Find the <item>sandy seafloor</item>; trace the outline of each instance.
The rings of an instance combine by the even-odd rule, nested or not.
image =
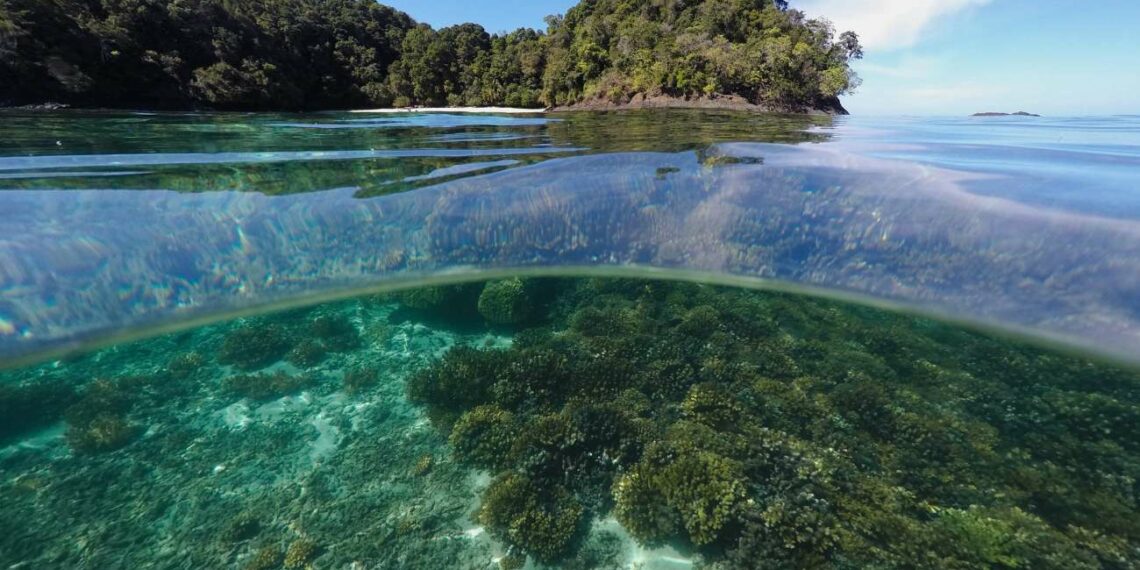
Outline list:
[[[278,321],[332,314],[346,315],[361,333],[361,348],[330,356],[314,368],[312,385],[295,393],[263,402],[240,397],[224,389],[224,379],[240,373],[212,358],[229,331],[260,320],[237,321],[109,349],[70,361],[0,373],[0,381],[49,386],[54,382],[81,386],[104,378],[124,385],[135,436],[123,448],[97,453],[76,453],[69,446],[63,421],[2,443],[0,450],[0,568],[378,568],[473,569],[496,568],[504,550],[470,520],[479,492],[491,477],[453,463],[445,440],[404,396],[406,378],[460,342],[481,347],[508,347],[512,338],[494,332],[453,330],[412,320],[388,320],[398,304],[364,298],[270,318]],[[651,551],[638,547],[612,518],[596,522],[581,552],[561,567],[578,568],[690,569],[694,561],[668,547]],[[345,370],[364,368],[378,372],[374,384],[348,393],[342,383]],[[264,370],[301,373],[294,365],[279,361]],[[299,561],[286,557],[294,549],[308,547],[313,553]],[[178,361],[201,361],[189,370]]]

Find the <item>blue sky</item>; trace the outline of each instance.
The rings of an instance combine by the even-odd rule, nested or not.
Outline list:
[[[857,114],[961,114],[984,110],[1024,110],[1054,115],[1140,113],[1140,0],[1104,0],[1088,2],[1069,0],[791,0],[791,6],[834,20],[838,28],[858,31],[867,48],[865,59],[855,65],[865,83],[856,94],[844,97],[844,105]],[[564,12],[575,0],[388,0],[384,1],[436,27],[469,21],[478,22],[491,31],[507,31],[522,26],[543,28],[543,15]]]

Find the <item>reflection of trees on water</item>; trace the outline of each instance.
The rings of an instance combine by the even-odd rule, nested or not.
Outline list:
[[[153,117],[86,115],[70,117],[5,117],[0,152],[26,153],[32,148],[40,156],[105,154],[200,153],[255,153],[225,164],[157,164],[142,168],[109,164],[75,171],[67,168],[28,168],[7,172],[0,189],[95,189],[104,188],[190,192],[231,191],[283,195],[340,188],[357,188],[360,198],[410,190],[503,168],[473,169],[460,175],[431,178],[434,172],[456,166],[499,159],[501,150],[521,166],[561,156],[571,148],[585,153],[624,151],[675,151],[701,149],[717,142],[738,141],[797,143],[825,140],[826,135],[806,129],[829,124],[831,118],[790,115],[762,115],[753,113],[672,110],[613,113],[578,113],[557,115],[551,122],[506,120],[504,125],[417,127],[406,118],[355,119],[336,114],[325,117],[216,115],[170,115]],[[337,152],[388,151],[423,151],[424,156],[392,158],[346,158]],[[251,163],[265,153],[328,153],[326,157]],[[463,157],[430,156],[433,151],[474,151],[481,156]]]

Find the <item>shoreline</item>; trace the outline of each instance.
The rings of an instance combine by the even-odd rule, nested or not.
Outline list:
[[[849,114],[838,99],[819,102],[816,107],[790,108],[753,103],[738,95],[721,95],[686,98],[661,95],[651,95],[637,94],[625,101],[617,102],[605,99],[590,99],[567,105],[543,108],[529,108],[498,106],[442,106],[370,108],[358,109],[329,109],[306,111],[287,111],[273,110],[251,111],[223,111],[207,109],[186,109],[182,110],[93,107],[77,106],[52,102],[24,105],[0,106],[1,111],[47,112],[68,111],[93,111],[151,113],[276,113],[303,114],[336,113],[390,115],[426,113],[525,115],[571,112],[609,112],[630,110],[667,109],[719,110],[777,114],[788,114],[833,116]]]
[[[741,111],[775,114],[825,115],[832,116],[849,114],[838,99],[820,101],[816,107],[794,108],[784,108],[751,102],[743,96],[731,94],[720,94],[690,98],[662,95],[637,94],[620,103],[605,99],[590,99],[569,105],[552,108],[551,112],[576,111],[617,111],[635,109],[691,109]]]
[[[540,114],[550,111],[550,109],[536,109],[505,107],[401,107],[399,108],[355,109],[346,112],[356,114],[400,114],[423,113],[437,113],[492,114]]]

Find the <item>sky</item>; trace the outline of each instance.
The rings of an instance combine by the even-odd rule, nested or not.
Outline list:
[[[843,103],[854,114],[960,115],[980,111],[1026,111],[1052,115],[1140,114],[1140,0],[1103,0],[1083,3],[1072,0],[789,0],[792,7],[832,20],[839,31],[851,29],[859,33],[867,55],[853,66],[864,81],[855,94],[843,97]],[[566,11],[576,0],[382,0],[435,27],[473,21],[493,32],[525,27],[544,28],[543,16]]]

